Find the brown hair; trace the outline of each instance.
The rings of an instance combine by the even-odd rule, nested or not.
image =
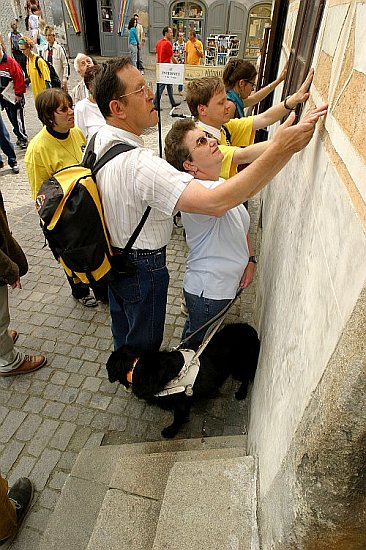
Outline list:
[[[35,106],[39,120],[48,128],[52,129],[54,122],[54,113],[59,107],[67,105],[71,108],[73,106],[72,99],[67,92],[60,88],[50,88],[45,90],[44,90],[38,94],[35,100]]]
[[[131,58],[129,57],[120,57],[100,64],[100,69],[95,76],[94,83],[94,97],[103,116],[106,118],[111,115],[111,113],[109,105],[111,100],[116,99],[125,93],[127,82],[121,79],[117,74],[121,69],[128,67],[132,67]]]
[[[192,115],[196,118],[198,118],[198,106],[203,105],[207,106],[212,97],[218,93],[224,91],[224,85],[222,79],[218,77],[205,77],[191,81],[188,84],[186,98],[187,104]]]
[[[100,65],[94,65],[88,67],[85,72],[84,78],[84,82],[86,87],[90,94],[91,93],[94,97],[94,84],[95,78],[97,73],[99,73],[101,69]]]
[[[233,59],[229,60],[224,70],[223,76],[223,80],[225,85],[226,90],[232,89],[239,80],[251,80],[257,75],[257,71],[254,65],[251,63],[242,59]]]
[[[18,44],[26,46],[26,48],[32,50],[34,46],[34,42],[30,37],[26,36],[23,36],[19,39]]]
[[[164,151],[167,162],[180,171],[185,171],[183,164],[189,157],[189,149],[184,143],[184,138],[188,132],[195,129],[196,125],[192,119],[184,119],[175,122],[166,136],[165,141],[165,147]]]

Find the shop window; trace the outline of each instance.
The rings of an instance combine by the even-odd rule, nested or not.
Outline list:
[[[259,55],[263,40],[265,27],[271,24],[271,11],[272,7],[271,4],[259,4],[251,9],[249,13],[247,31],[244,53],[244,57],[246,60],[256,64]]]
[[[312,59],[325,4],[325,0],[314,0],[312,3],[307,0],[301,0],[292,43],[290,53],[289,66],[283,90],[283,98],[295,92],[299,87],[305,78],[311,66]]]
[[[204,6],[198,2],[180,1],[173,4],[171,8],[171,15],[173,35],[173,40],[176,40],[177,34],[179,32],[183,32],[186,41],[188,38],[188,32],[191,30],[195,30],[199,40],[203,41],[203,25],[204,27],[205,10]]]
[[[113,0],[101,0],[100,4],[101,12],[102,32],[107,33],[113,33],[114,29],[113,14],[113,3],[112,5]]]

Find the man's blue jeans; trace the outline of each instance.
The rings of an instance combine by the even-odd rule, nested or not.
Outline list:
[[[217,300],[206,298],[189,293],[183,290],[188,312],[188,316],[182,334],[182,340],[192,334],[204,324],[211,319],[223,309],[231,300],[229,299]],[[187,344],[188,349],[192,345],[199,345],[203,340],[205,334],[210,327],[207,327],[196,334]]]
[[[156,94],[154,100],[154,105],[156,110],[158,106],[158,101],[160,102],[161,97],[166,86],[171,106],[174,107],[177,103],[173,95],[173,85],[171,84],[167,84],[159,83],[158,85]]]
[[[165,249],[152,255],[138,256],[136,252],[129,253],[129,258],[138,270],[135,275],[125,278],[121,278],[109,284],[109,303],[112,322],[112,331],[114,342],[114,348],[117,349],[123,345],[129,345],[141,348],[147,351],[156,351],[160,348],[163,338],[169,276],[166,264],[166,254]]]

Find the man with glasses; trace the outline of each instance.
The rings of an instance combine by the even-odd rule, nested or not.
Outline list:
[[[48,44],[43,47],[40,53],[41,57],[50,63],[54,68],[61,81],[61,87],[67,92],[67,85],[69,74],[69,69],[68,60],[64,48],[56,41],[55,34],[55,30],[53,26],[47,25],[45,28],[45,34]]]
[[[230,103],[227,99],[224,85],[222,79],[217,77],[206,77],[189,82],[186,97],[187,104],[199,127],[217,140],[224,156],[220,176],[226,179],[234,175],[237,171],[237,165],[252,162],[246,157],[249,152],[245,149],[249,145],[253,144],[256,130],[267,127],[278,121],[295,109],[298,104],[306,101],[309,96],[308,90],[313,79],[313,71],[311,71],[299,90],[278,104],[257,115],[235,119],[230,119]],[[268,146],[268,142],[263,142],[264,149]],[[249,83],[254,86],[253,82]]]
[[[153,104],[153,92],[146,84],[142,75],[131,63],[130,58],[120,58],[103,63],[95,81],[95,98],[107,124],[96,133],[94,148],[98,158],[114,145],[121,142],[131,145],[132,149],[117,156],[98,172],[97,181],[112,245],[116,253],[121,253],[139,222],[147,206],[151,206],[151,212],[128,257],[136,270],[136,274],[116,280],[109,285],[109,300],[115,349],[126,344],[148,350],[159,350],[163,336],[169,276],[166,266],[166,246],[170,239],[172,228],[172,216],[176,210],[218,217],[256,193],[278,173],[294,153],[304,148],[311,138],[318,118],[326,113],[327,105],[309,112],[300,125],[292,126],[294,119],[293,114],[281,127],[265,152],[246,170],[213,189],[208,189],[194,177],[200,174],[193,165],[190,173],[181,173],[145,146],[140,136],[146,129],[157,125],[158,116]]]

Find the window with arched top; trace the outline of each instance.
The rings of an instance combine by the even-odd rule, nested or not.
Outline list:
[[[184,33],[185,40],[187,40],[189,30],[196,30],[197,38],[203,41],[204,31],[205,9],[204,5],[199,2],[194,2],[186,0],[188,1],[181,1],[173,3],[171,7],[171,18],[173,34],[173,40],[176,40],[177,34],[179,31]]]
[[[263,40],[265,27],[271,24],[271,14],[272,4],[258,4],[250,10],[249,14],[244,52],[244,57],[246,60],[256,64],[259,55]]]

